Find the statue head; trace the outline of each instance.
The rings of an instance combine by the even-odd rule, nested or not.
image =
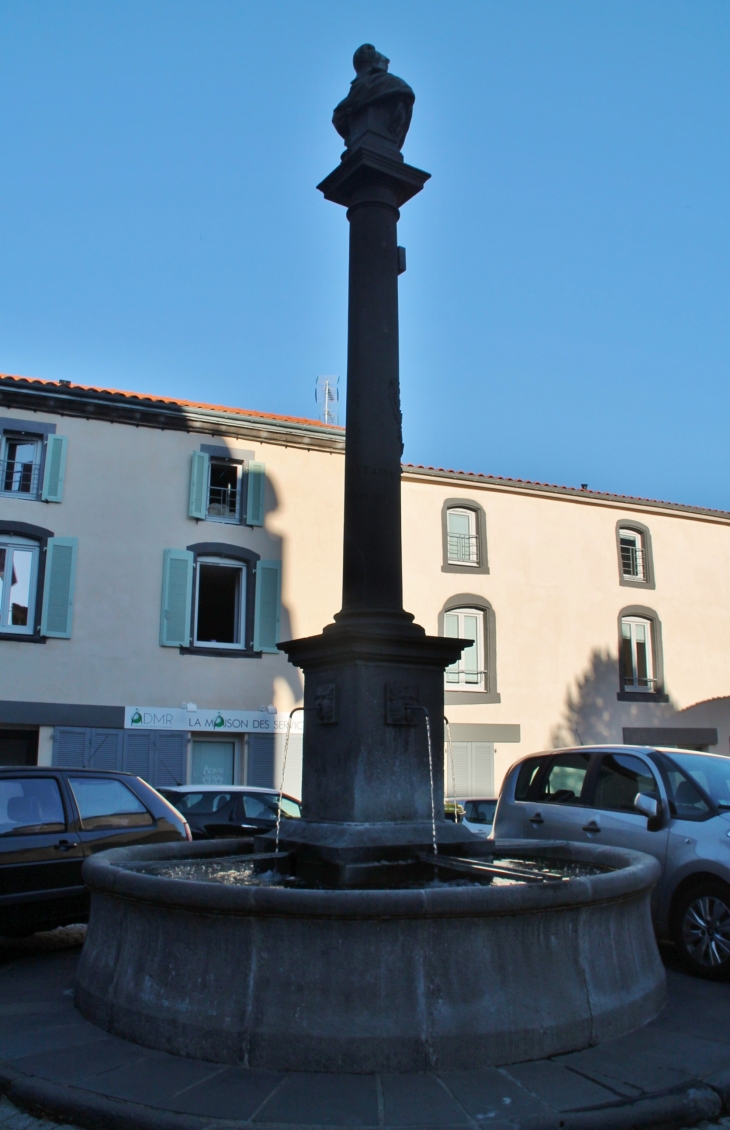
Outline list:
[[[359,78],[363,74],[379,71],[387,72],[390,60],[376,50],[372,44],[364,44],[355,51],[353,58],[353,66]]]

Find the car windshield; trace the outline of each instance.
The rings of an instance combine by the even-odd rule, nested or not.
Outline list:
[[[667,756],[678,765],[688,775],[694,779],[709,796],[724,807],[730,808],[730,757],[673,751]]]
[[[163,794],[168,801],[172,804],[184,815],[209,815],[214,814],[224,807],[231,801],[232,795],[230,791],[206,791],[181,793],[166,789]]]

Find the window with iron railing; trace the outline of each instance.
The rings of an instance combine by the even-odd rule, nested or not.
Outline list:
[[[478,566],[480,562],[480,553],[479,538],[476,527],[476,514],[472,510],[457,508],[450,508],[447,513],[447,528],[448,560],[449,564],[468,565]]]
[[[650,620],[629,615],[621,620],[621,664],[624,689],[628,691],[655,691],[657,682],[654,676],[654,665],[652,631],[652,624]]]
[[[42,447],[42,441],[9,435],[4,435],[0,452],[0,492],[26,498],[33,499],[38,498],[40,485],[40,467]]]
[[[207,514],[208,518],[234,522],[240,521],[242,466],[236,463],[211,460],[210,465],[210,477],[209,481]]]
[[[624,579],[642,581],[647,580],[646,559],[642,533],[628,529],[620,529],[619,536],[622,575]]]
[[[485,665],[484,612],[480,609],[452,609],[444,615],[444,633],[446,637],[471,640],[471,644],[464,649],[460,658],[445,670],[445,688],[453,690],[462,689],[466,691],[484,691],[486,675]]]

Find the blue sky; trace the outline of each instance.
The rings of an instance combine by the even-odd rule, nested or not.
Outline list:
[[[405,158],[434,175],[422,194],[404,208],[399,239],[408,249],[408,270],[401,280],[401,370],[407,460],[730,508],[729,377],[730,7],[725,0],[418,0],[114,0],[0,0],[0,154],[0,370],[301,415],[315,415],[314,384],[317,374],[345,374],[347,227],[344,210],[324,201],[314,187],[337,163],[342,148],[329,118],[349,87],[352,51],[363,41],[374,42],[417,93]]]

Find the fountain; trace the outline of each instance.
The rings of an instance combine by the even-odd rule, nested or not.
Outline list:
[[[659,865],[647,856],[590,845],[485,841],[443,816],[443,737],[444,672],[468,641],[428,636],[402,605],[400,463],[402,452],[398,357],[398,278],[406,257],[396,244],[399,208],[421,190],[430,175],[405,163],[401,154],[415,98],[409,85],[388,72],[388,60],[367,44],[354,53],[355,79],[332,119],[346,146],[339,166],[318,186],[327,200],[346,206],[350,229],[347,419],[342,609],[320,635],[278,645],[305,674],[302,820],[285,820],[248,855],[232,841],[121,849],[88,860],[83,873],[92,891],[92,914],[77,979],[76,1003],[88,1020],[143,1045],[202,1059],[275,1069],[356,1072],[471,1068],[568,1052],[623,1033],[653,1018],[664,1001],[664,975],[651,928],[649,901]]]

